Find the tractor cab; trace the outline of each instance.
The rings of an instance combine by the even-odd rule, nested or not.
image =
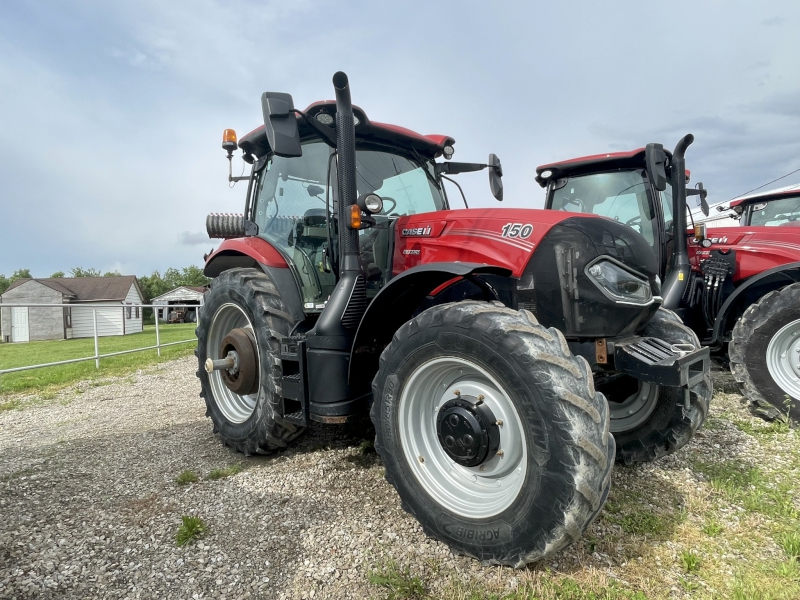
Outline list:
[[[277,250],[291,267],[301,289],[304,312],[309,315],[322,313],[339,279],[339,235],[340,229],[335,118],[336,102],[323,100],[290,115],[298,130],[299,148],[290,153],[272,152],[265,124],[241,138],[236,145],[244,152],[244,160],[253,164],[244,219],[257,234]],[[346,215],[348,228],[357,231],[359,267],[363,273],[367,301],[371,300],[391,277],[393,228],[398,218],[447,210],[449,205],[442,175],[490,168],[490,178],[497,197],[502,198],[499,161],[492,154],[489,165],[435,161],[438,157],[452,158],[455,140],[445,135],[421,135],[405,128],[371,121],[361,109],[354,106],[357,213]],[[229,132],[226,139],[236,140]]]
[[[631,227],[645,238],[656,255],[662,279],[666,276],[674,250],[674,228],[675,200],[673,196],[673,183],[670,165],[672,153],[660,148],[662,175],[655,171],[658,167],[648,166],[648,154],[657,150],[643,147],[632,151],[594,155],[538,166],[536,181],[547,190],[545,209],[601,215]],[[700,183],[698,189],[685,191],[687,195],[697,194],[705,204],[705,191]],[[685,169],[685,182],[689,183],[690,173]]]
[[[800,226],[800,183],[786,187],[741,197],[732,201],[728,207],[739,217],[741,226],[766,226],[770,227],[781,226]]]

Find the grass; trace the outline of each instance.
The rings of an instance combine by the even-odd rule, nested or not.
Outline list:
[[[183,546],[192,542],[197,539],[201,538],[205,534],[207,527],[201,518],[193,516],[182,515],[182,524],[179,528],[176,534],[176,542],[178,546]]]
[[[197,482],[199,479],[197,475],[193,472],[189,470],[184,470],[176,479],[176,483],[179,485],[185,485]]]
[[[398,567],[397,562],[390,561],[381,567],[375,570],[369,572],[368,577],[369,582],[386,590],[387,594],[386,596],[387,600],[395,600],[405,598],[416,599],[425,597],[426,592],[425,587],[421,579],[417,576],[412,576],[408,567],[402,569]]]
[[[693,551],[686,550],[681,552],[679,556],[684,570],[687,573],[695,573],[700,570],[701,558]]]
[[[94,360],[0,375],[0,393],[24,392],[33,390],[46,393],[63,386],[82,380],[94,380],[112,375],[123,375],[153,364],[189,355],[194,351],[195,344],[187,343],[161,349],[161,358],[157,356],[156,350],[149,350],[99,360],[101,368],[96,370]],[[10,344],[0,343],[0,369],[31,365],[90,356],[94,356],[94,339],[57,340]],[[144,326],[144,332],[122,336],[101,337],[98,341],[99,353],[108,353],[155,345],[155,326]],[[195,324],[159,325],[160,341],[166,343],[194,338]],[[12,400],[0,404],[0,411],[16,408]]]
[[[781,534],[777,541],[779,545],[784,551],[790,560],[795,560],[800,559],[800,533],[793,531],[792,531]]]
[[[241,465],[235,464],[225,468],[220,468],[212,470],[206,477],[207,480],[216,480],[232,476],[242,472],[243,468]]]

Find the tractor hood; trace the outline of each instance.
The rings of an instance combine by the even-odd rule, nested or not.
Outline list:
[[[735,253],[736,268],[733,274],[733,282],[743,280],[768,270],[788,264],[800,262],[800,237],[796,227],[741,226],[708,229],[705,245],[690,236],[688,249],[692,269],[700,273],[702,262],[714,255]]]
[[[656,258],[647,241],[630,227],[600,216],[531,209],[471,209],[421,214],[400,218],[396,224],[393,269],[395,275],[415,266],[436,262],[480,263],[507,268],[517,280],[517,305],[534,311],[544,325],[558,327],[569,337],[614,336],[632,332],[649,319],[661,302]],[[629,298],[607,287],[621,284],[623,279],[634,294]]]

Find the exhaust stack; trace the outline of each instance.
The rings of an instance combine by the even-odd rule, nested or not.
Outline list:
[[[674,252],[672,263],[672,269],[664,285],[663,294],[663,307],[670,309],[677,309],[689,281],[690,267],[687,248],[686,189],[685,160],[684,156],[687,149],[693,142],[695,137],[691,134],[687,134],[678,142],[672,155],[671,168],[671,178],[673,202]]]
[[[340,271],[342,275],[347,272],[361,273],[358,232],[348,227],[351,206],[357,203],[355,129],[348,78],[344,72],[339,71],[332,76],[336,99],[336,124],[338,163],[339,196],[338,213],[340,244]]]

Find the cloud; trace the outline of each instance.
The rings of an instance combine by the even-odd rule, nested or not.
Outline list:
[[[781,25],[786,22],[785,18],[778,16],[774,16],[770,18],[761,21],[761,25],[770,27],[771,26],[777,26]]]
[[[205,245],[210,243],[210,239],[207,233],[191,233],[187,231],[183,231],[179,236],[179,243],[183,245],[191,246],[196,245]]]

